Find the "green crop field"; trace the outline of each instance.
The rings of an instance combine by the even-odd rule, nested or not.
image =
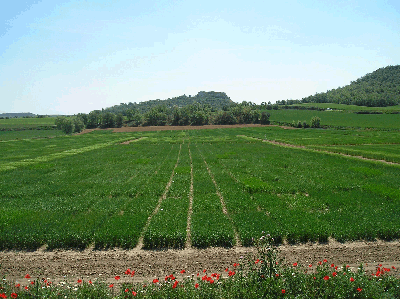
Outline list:
[[[287,130],[277,127],[123,133],[113,133],[109,130],[71,136],[62,135],[44,139],[21,139],[0,142],[0,249],[36,249],[45,245],[48,249],[63,248],[82,249],[93,245],[98,249],[117,247],[170,248],[251,245],[251,240],[263,231],[271,233],[277,242],[287,241],[291,243],[313,241],[326,242],[330,236],[339,241],[353,240],[400,239],[400,183],[399,131],[308,129]],[[354,156],[362,156],[369,159],[361,159]],[[374,160],[385,160],[393,164]]]
[[[400,114],[359,114],[346,112],[336,111],[293,110],[290,109],[286,110],[273,110],[268,112],[271,114],[270,120],[275,123],[290,124],[294,121],[297,123],[298,121],[307,122],[310,126],[310,119],[315,116],[320,117],[322,126],[341,127],[363,128],[386,129],[393,129],[397,130],[400,129]]]

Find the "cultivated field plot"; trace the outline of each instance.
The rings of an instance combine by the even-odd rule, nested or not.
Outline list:
[[[359,114],[337,111],[325,111],[303,110],[287,110],[275,110],[267,111],[271,114],[270,121],[289,123],[300,121],[305,121],[309,124],[312,117],[316,116],[320,117],[322,126],[344,127],[365,128],[392,129],[400,129],[400,114]]]
[[[120,133],[97,131],[82,135],[57,137],[50,139],[34,139],[0,143],[0,249],[36,249],[45,245],[48,249],[63,248],[82,249],[93,245],[96,249],[117,248],[170,248],[251,245],[252,239],[264,231],[271,233],[277,242],[287,241],[291,243],[314,241],[326,242],[330,236],[340,241],[364,239],[369,240],[379,239],[390,240],[400,238],[400,165],[367,160],[324,152],[326,150],[343,152],[351,147],[354,151],[345,153],[358,156],[360,152],[379,153],[384,161],[391,157],[396,161],[398,145],[393,144],[400,133],[379,131],[287,130],[275,127],[256,128]]]

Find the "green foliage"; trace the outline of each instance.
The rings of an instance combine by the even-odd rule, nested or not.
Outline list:
[[[311,121],[311,127],[314,128],[320,128],[321,126],[321,119],[318,117],[316,116],[312,118]],[[299,120],[299,122],[301,128],[301,123]]]
[[[308,103],[332,103],[352,105],[374,107],[381,107],[398,105],[400,102],[400,65],[390,66],[381,68],[358,79],[349,85],[328,91],[324,93],[318,93],[312,96],[307,97],[297,102]]]

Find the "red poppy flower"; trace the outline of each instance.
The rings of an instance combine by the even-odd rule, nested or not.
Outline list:
[[[196,290],[199,286],[199,284],[197,282],[195,285]]]
[[[258,258],[255,262],[255,264],[258,264],[260,261]]]
[[[333,277],[337,276],[337,272],[333,272],[332,275]]]
[[[19,296],[15,293],[11,293],[11,298],[16,298]]]
[[[277,272],[275,275],[275,277],[279,277],[280,276]]]
[[[25,278],[28,279],[32,277],[28,274],[26,274]]]
[[[92,281],[90,279],[88,283],[91,284],[92,284]]]
[[[25,286],[24,289],[27,290],[29,289],[28,286]]]
[[[18,284],[15,285],[16,288],[19,288],[20,286],[19,282]]]
[[[125,290],[126,293],[130,291],[129,290],[128,288],[126,289]]]
[[[310,269],[312,266],[312,264],[309,264]]]
[[[329,262],[325,259],[322,261],[325,263]]]
[[[135,271],[131,271],[130,277],[131,276],[132,278],[135,274]]]
[[[120,276],[115,276],[115,278],[114,276],[115,280],[119,280],[120,278]]]
[[[178,284],[178,281],[175,281],[175,282],[172,287],[172,288],[176,288]]]
[[[35,281],[31,281],[30,284],[33,285],[35,284]]]
[[[293,262],[293,267],[296,267],[298,265],[296,261],[294,264]]]
[[[0,298],[7,298],[6,294],[4,293],[0,293]]]
[[[132,291],[132,295],[135,296],[138,294],[134,291]]]
[[[230,270],[227,268],[226,267],[225,272],[228,272]]]
[[[209,280],[209,283],[212,284],[214,283],[214,280],[210,279],[212,280]]]
[[[180,273],[183,274],[187,271],[184,270],[181,270]]]
[[[286,293],[285,289],[283,289],[281,290],[282,294],[285,294]]]
[[[202,279],[203,281],[208,279],[207,275],[206,275],[202,277]]]
[[[233,271],[229,271],[228,276],[234,276],[235,274],[235,272]]]
[[[335,266],[332,262],[331,267],[335,267]]]
[[[355,280],[352,276],[350,279],[351,282],[354,282]]]
[[[204,274],[206,271],[206,269],[204,269],[203,272]]]
[[[235,267],[239,266],[239,263],[235,263],[234,262],[233,267]]]
[[[326,280],[329,280],[329,276],[326,276],[322,279]]]
[[[109,287],[112,288],[114,287],[114,284],[110,284]]]
[[[392,269],[396,269],[396,267],[394,266],[392,266]]]
[[[357,288],[357,291],[360,292],[363,290],[361,288]]]
[[[158,283],[160,281],[157,279],[153,279],[153,283]]]
[[[83,280],[79,279],[78,278],[77,283],[82,283],[82,281]]]
[[[131,273],[131,269],[128,268],[124,273],[124,274],[129,275]]]

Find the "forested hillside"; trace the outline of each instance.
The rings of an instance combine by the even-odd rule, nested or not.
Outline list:
[[[114,113],[121,113],[125,115],[127,110],[130,109],[135,110],[143,114],[144,113],[157,106],[163,105],[167,108],[171,108],[175,106],[180,108],[197,103],[202,105],[209,106],[210,109],[215,110],[220,110],[235,103],[227,96],[225,92],[219,92],[209,91],[211,92],[200,91],[197,95],[193,96],[189,96],[183,95],[176,97],[170,98],[163,100],[158,99],[137,103],[122,103],[103,110]]]
[[[360,78],[346,86],[309,96],[298,101],[286,101],[285,104],[304,103],[333,103],[362,106],[377,107],[392,106],[400,103],[400,65],[395,66],[389,66],[379,69]]]

